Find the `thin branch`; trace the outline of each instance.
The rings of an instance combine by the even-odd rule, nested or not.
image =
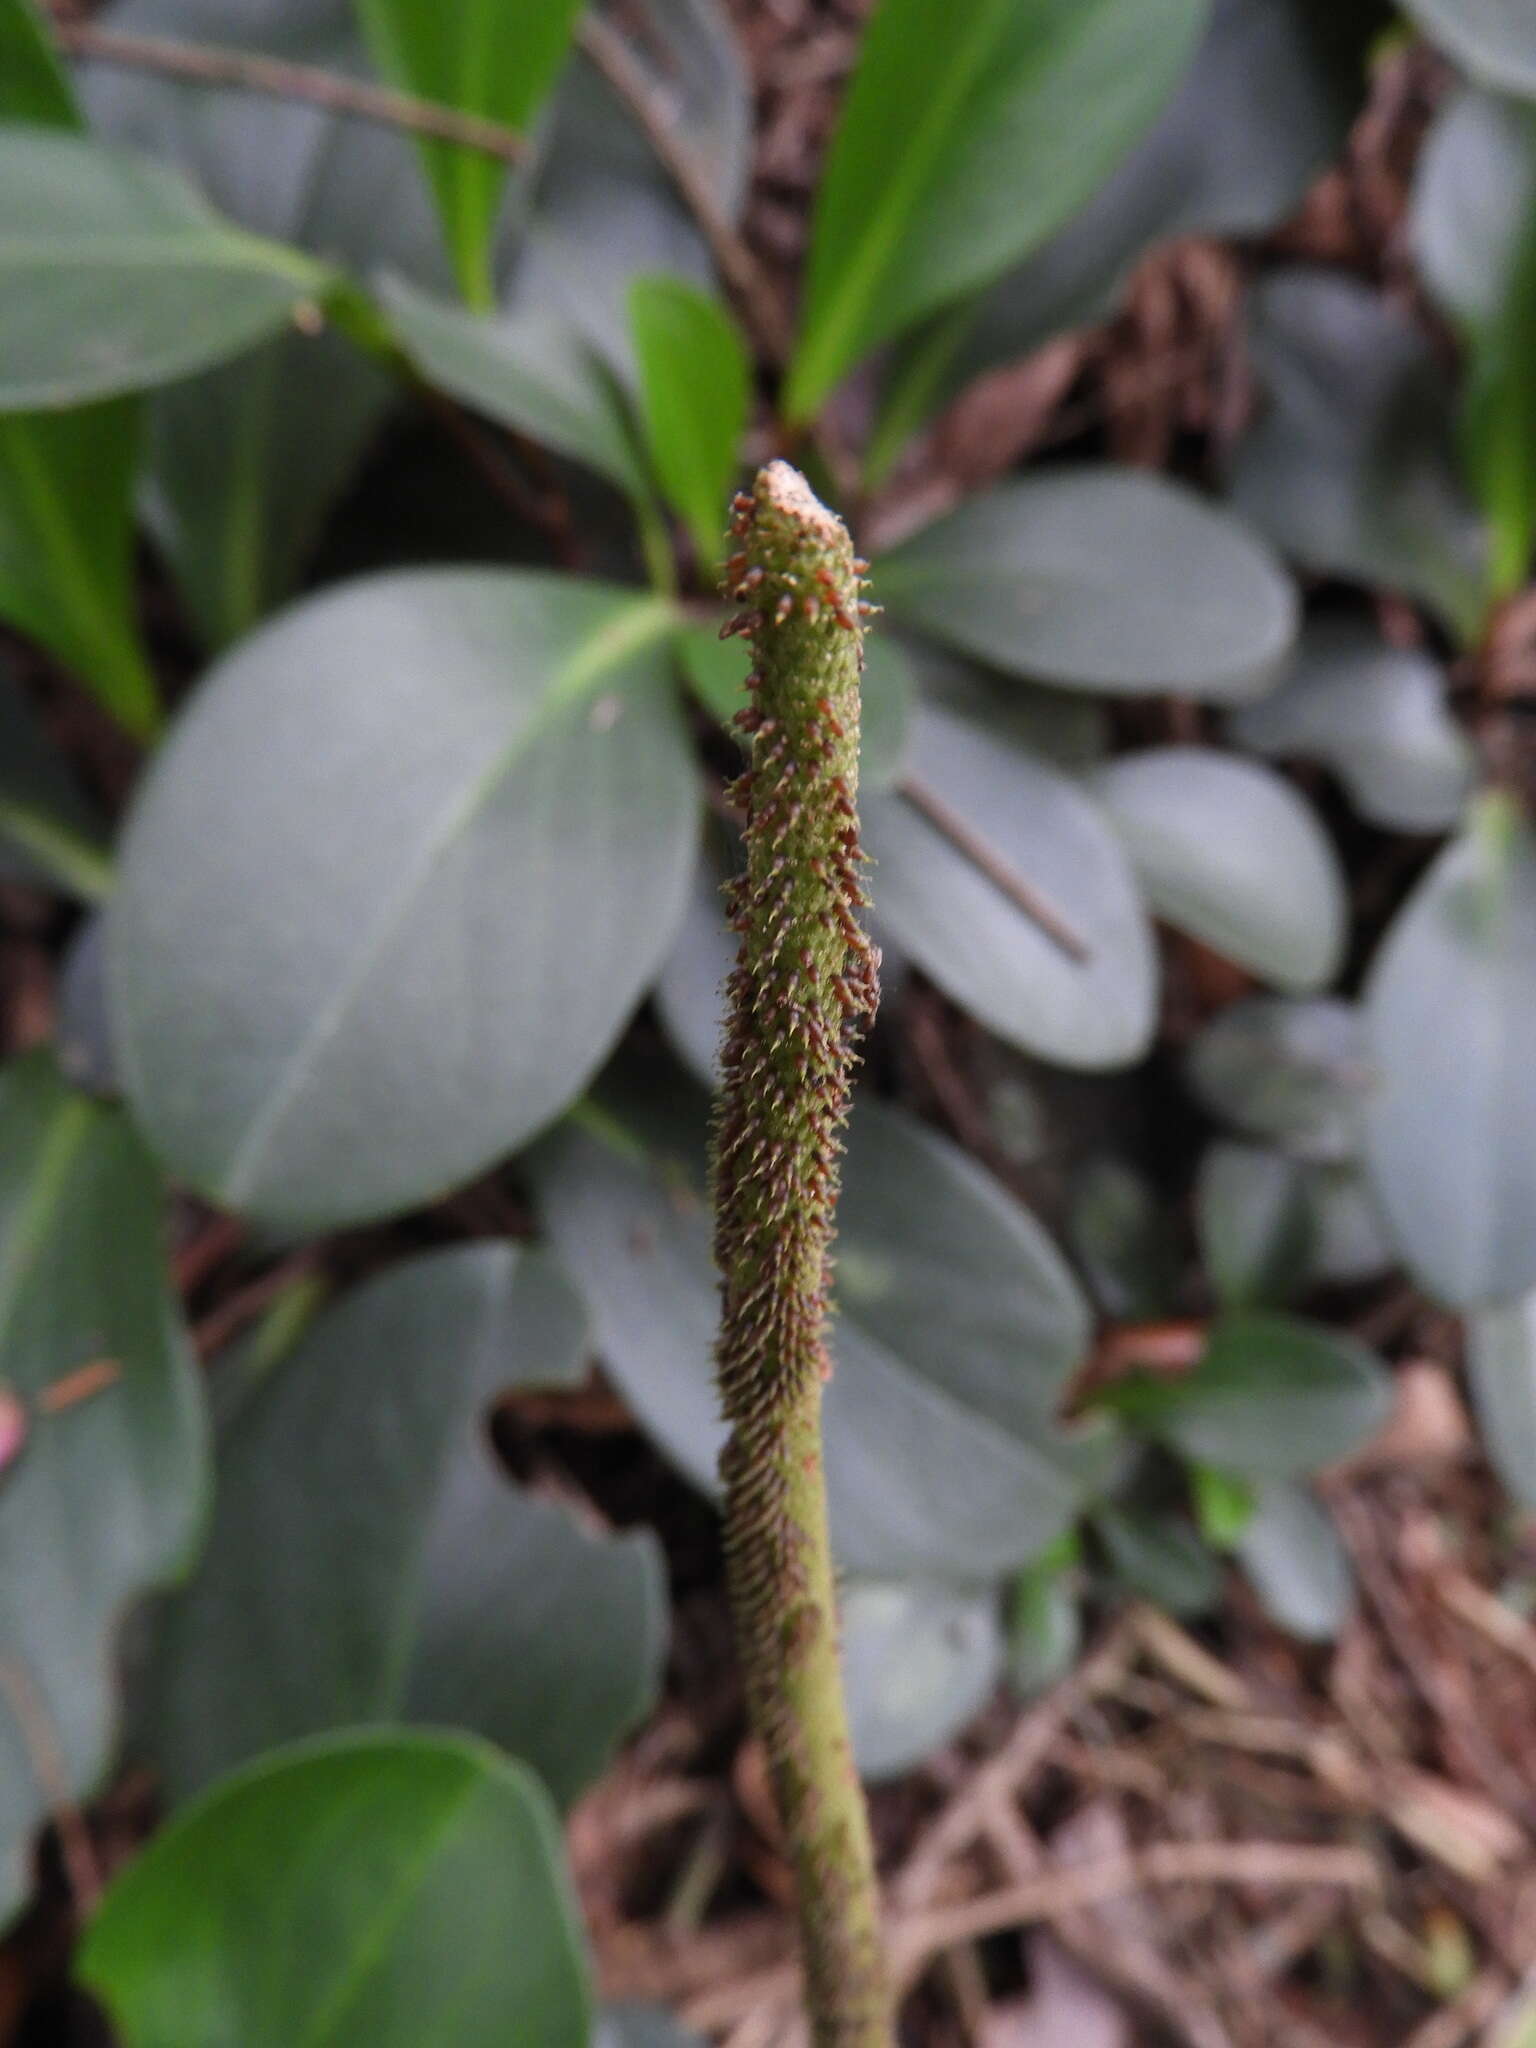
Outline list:
[[[1053,906],[968,824],[961,814],[925,782],[909,774],[899,784],[899,794],[989,880],[1064,953],[1078,965],[1091,959],[1091,948]]]
[[[790,334],[781,308],[765,271],[716,200],[707,167],[697,157],[624,36],[594,14],[587,13],[576,32],[579,46],[633,115],[703,235],[722,279],[735,297],[758,350],[775,366],[788,358]]]
[[[101,28],[94,23],[55,21],[52,31],[60,48],[71,57],[150,72],[197,85],[232,88],[303,103],[447,143],[459,145],[512,164],[525,161],[530,147],[524,135],[499,123],[420,98],[320,68],[236,49]]]

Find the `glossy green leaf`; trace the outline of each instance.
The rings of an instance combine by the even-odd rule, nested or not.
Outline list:
[[[817,198],[801,333],[784,400],[791,420],[809,419],[841,377],[870,350],[1018,261],[1072,214],[1156,118],[1192,55],[1208,11],[1200,0],[984,0],[958,13],[940,0],[882,0],[865,33]]]
[[[571,1384],[584,1367],[585,1326],[579,1303],[545,1256],[491,1244],[428,1253],[386,1270],[318,1319],[241,1404],[221,1443],[215,1517],[198,1575],[162,1616],[139,1731],[170,1790],[182,1797],[277,1743],[340,1726],[407,1721],[467,1728],[527,1760],[562,1801],[592,1780],[654,1697],[665,1640],[665,1590],[658,1549],[648,1533],[612,1540],[587,1533],[559,1505],[520,1492],[499,1469],[486,1432],[490,1404],[511,1387]]]
[[[1179,1617],[1194,1618],[1210,1612],[1221,1603],[1222,1575],[1220,1562],[1187,1519],[1174,1513],[1134,1509],[1104,1508],[1095,1515],[1093,1524],[1115,1575],[1125,1589]]]
[[[1151,935],[1127,857],[1096,806],[1060,771],[944,712],[928,710],[915,719],[906,775],[929,802],[926,812],[910,793],[869,799],[862,805],[865,844],[874,861],[875,919],[933,980],[999,1037],[1063,1065],[1093,1069],[1131,1063],[1144,1050],[1152,1033],[1157,971]],[[1076,957],[1021,907],[1012,884],[1022,884],[1068,930],[1086,957]],[[957,822],[965,847],[933,820],[935,800],[945,823]]]
[[[1087,1311],[1069,1271],[1039,1227],[959,1151],[902,1113],[864,1101],[853,1119],[840,1217],[832,1346],[837,1366],[826,1397],[827,1462],[834,1544],[848,1572],[882,1578],[985,1579],[1035,1553],[1071,1519],[1093,1451],[1060,1431],[1054,1409],[1087,1341]],[[642,1111],[599,1129],[567,1125],[532,1156],[540,1209],[562,1258],[587,1301],[602,1358],[643,1424],[697,1485],[711,1491],[722,1437],[710,1358],[719,1308],[704,1188],[704,1104],[678,1083],[651,1080]]]
[[[155,685],[140,642],[134,614],[132,495],[139,443],[137,408],[128,400],[114,400],[62,413],[0,413],[0,615],[47,648],[85,681],[110,713],[140,737],[153,730],[159,715]]]
[[[724,553],[725,505],[740,462],[751,394],[751,365],[738,329],[721,301],[679,277],[639,276],[630,285],[629,305],[644,422],[651,456],[663,493],[687,523],[701,570],[707,575]]]
[[[178,1173],[228,1205],[299,1228],[403,1209],[471,1176],[557,1115],[602,1060],[667,951],[683,909],[695,838],[695,785],[666,658],[671,612],[657,599],[564,576],[484,570],[422,570],[365,579],[306,601],[236,649],[206,678],[141,790],[126,836],[112,926],[112,990],[126,1085],[148,1133]]]
[[[1253,995],[1225,1007],[1202,1031],[1189,1049],[1186,1070],[1192,1089],[1209,1110],[1256,1137],[1272,1140],[1308,1158],[1343,1159],[1358,1149],[1361,1109],[1371,1084],[1363,1017],[1356,1005],[1334,998],[1296,999]]]
[[[1536,1285],[1536,1066],[1527,1055],[1530,1019],[1536,1012],[1536,842],[1511,797],[1496,794],[1483,797],[1466,832],[1441,853],[1398,913],[1372,965],[1365,1001],[1376,1084],[1366,1103],[1367,1158],[1377,1195],[1402,1254],[1424,1287],[1452,1307],[1469,1308],[1516,1300]]]
[[[1302,1167],[1283,1153],[1257,1146],[1222,1141],[1208,1148],[1202,1159],[1196,1191],[1196,1222],[1204,1268],[1214,1293],[1225,1310],[1283,1304],[1299,1292],[1308,1274],[1313,1246],[1313,1220]]]
[[[295,1745],[226,1780],[156,1837],[112,1885],[76,1958],[79,1979],[106,2007],[123,2048],[160,2048],[194,2039],[205,2048],[253,2048],[257,2042],[324,2044],[324,2048],[414,2048],[450,2040],[460,2048],[587,2048],[591,2018],[587,1963],[554,1815],[533,1773],[485,1745],[455,1736],[379,1731]]]
[[[1474,1311],[1467,1324],[1467,1369],[1485,1452],[1510,1496],[1524,1508],[1536,1510],[1536,1292],[1501,1306]]]
[[[888,390],[888,403],[901,403],[903,384],[927,373],[935,403],[984,370],[1023,356],[1054,334],[1102,320],[1115,305],[1136,265],[1149,248],[1187,235],[1252,236],[1274,228],[1292,212],[1317,172],[1336,155],[1365,95],[1362,27],[1368,27],[1368,10],[1318,8],[1308,0],[1215,0],[1209,27],[1174,96],[1143,140],[1046,244],[954,317],[942,315],[899,360]]]
[[[6,669],[0,666],[0,878],[54,884],[88,902],[100,901],[110,890],[112,872],[100,821],[81,791],[66,761],[52,748],[33,717],[18,684]]]
[[[0,1923],[24,1897],[30,1837],[62,1797],[81,1800],[93,1790],[113,1752],[117,1717],[113,1664],[117,1629],[130,1602],[185,1568],[200,1533],[208,1476],[201,1387],[165,1275],[158,1177],[127,1119],[67,1087],[46,1057],[36,1054],[0,1072],[0,1381],[29,1407],[24,1441],[0,1477]],[[109,1360],[117,1375],[57,1414],[29,1410],[36,1397],[70,1373]]]
[[[1229,733],[1241,747],[1271,757],[1303,756],[1326,764],[1345,786],[1361,816],[1390,830],[1440,832],[1455,824],[1471,787],[1474,763],[1471,745],[1447,707],[1447,681],[1442,667],[1425,652],[1389,647],[1363,622],[1323,622],[1304,631],[1292,668],[1276,692],[1231,714]]]
[[[1265,544],[1229,513],[1178,484],[1137,471],[1087,463],[1002,485],[931,526],[878,562],[875,593],[895,619],[1006,672],[1046,683],[1125,694],[1182,693],[1224,702],[1252,697],[1267,688],[1296,634],[1297,600],[1292,584]]]
[[[73,95],[42,15],[34,0],[0,0],[0,120],[69,128],[77,126],[78,118]]]
[[[1346,934],[1347,909],[1341,865],[1317,816],[1293,786],[1271,771],[1210,748],[1169,746],[1122,756],[1096,772],[1089,785],[1123,839],[1156,914],[1281,988],[1309,992],[1332,979],[1340,966]]]
[[[1250,1313],[1225,1316],[1213,1324],[1201,1363],[1184,1378],[1120,1382],[1110,1404],[1137,1427],[1166,1439],[1188,1456],[1241,1477],[1283,1478],[1317,1470],[1360,1448],[1385,1422],[1390,1403],[1390,1379],[1374,1355],[1345,1333],[1283,1315]]]
[[[1262,400],[1235,456],[1231,480],[1234,502],[1258,529],[1307,569],[1398,589],[1430,605],[1455,632],[1469,638],[1483,610],[1484,536],[1458,479],[1449,381],[1428,340],[1399,307],[1357,280],[1322,269],[1297,268],[1270,273],[1249,296],[1249,347]]]
[[[168,166],[85,138],[17,125],[0,133],[0,409],[20,411],[72,406],[170,381],[237,353],[284,326],[299,303],[325,291],[331,279],[324,267],[294,250],[241,231],[218,215]]]
[[[433,385],[489,417],[596,471],[637,500],[649,490],[636,452],[635,435],[613,376],[577,333],[537,307],[489,318],[465,310],[394,277],[384,278],[380,292],[395,333],[418,371]]]
[[[1003,1649],[995,1595],[941,1586],[886,1584],[865,1580],[845,1585],[840,1598],[841,1647],[854,1761],[861,1775],[872,1783],[898,1777],[957,1735],[984,1705],[1000,1677]]]
[[[1403,0],[1405,10],[1432,40],[1482,84],[1536,100],[1536,24],[1524,0]]]
[[[1332,1641],[1348,1619],[1356,1594],[1349,1560],[1331,1519],[1311,1491],[1299,1485],[1273,1484],[1260,1488],[1255,1509],[1236,1543],[1238,1558],[1270,1618],[1294,1635],[1310,1641]]]
[[[524,130],[545,99],[567,55],[582,0],[458,0],[447,8],[435,0],[357,0],[358,11],[380,70],[397,86],[460,112],[484,118],[514,130]],[[419,144],[438,205],[454,267],[467,300],[482,311],[496,299],[489,257],[508,166],[484,151],[426,139]]]
[[[1230,1551],[1251,1518],[1256,1504],[1254,1489],[1250,1482],[1207,1465],[1195,1464],[1188,1471],[1190,1501],[1200,1533],[1212,1547],[1223,1552]]]

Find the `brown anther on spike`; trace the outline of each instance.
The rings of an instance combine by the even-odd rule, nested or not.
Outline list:
[[[723,641],[733,637],[750,634],[754,630],[756,621],[753,615],[748,613],[739,613],[726,620],[719,629],[719,638]]]
[[[794,599],[787,591],[779,597],[775,606],[773,616],[776,624],[782,624],[787,621],[794,611]]]
[[[867,575],[870,569],[870,563],[867,559],[860,556],[855,556],[852,565],[854,574],[859,577],[863,577]]]

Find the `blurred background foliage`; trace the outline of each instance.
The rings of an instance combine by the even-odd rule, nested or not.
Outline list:
[[[867,675],[862,801],[886,991],[849,1134],[827,1450],[858,1761],[872,1782],[905,1781],[996,1701],[1032,1701],[1078,1665],[1087,1623],[1176,1616],[1221,1648],[1235,1612],[1326,1646],[1361,1612],[1339,1474],[1397,1430],[1426,1352],[1465,1382],[1498,1483],[1479,1568],[1520,1629],[1522,1510],[1536,1509],[1536,776],[1536,15],[1517,0],[876,0],[536,0],[117,0],[84,16],[0,0],[0,1661],[0,1914],[22,1928],[0,2040],[65,2039],[58,1944],[38,1966],[26,1929],[85,1927],[77,1969],[129,2048],[212,2041],[677,2046],[673,2021],[632,2003],[601,2013],[557,1823],[632,1735],[702,1683],[670,1616],[684,1593],[720,1661],[706,1151],[737,827],[726,796],[745,655],[716,634],[725,500],[758,460],[787,451],[852,521],[883,607]]]

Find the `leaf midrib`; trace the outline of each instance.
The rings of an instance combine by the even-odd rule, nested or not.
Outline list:
[[[424,842],[421,855],[383,905],[328,1002],[321,1006],[264,1104],[253,1117],[217,1185],[222,1198],[236,1207],[247,1197],[274,1136],[323,1051],[341,1027],[374,966],[430,878],[441,855],[474,820],[520,760],[560,714],[582,699],[607,673],[674,629],[674,610],[665,597],[639,598],[593,635],[557,675],[536,708],[477,781],[456,795]]]

